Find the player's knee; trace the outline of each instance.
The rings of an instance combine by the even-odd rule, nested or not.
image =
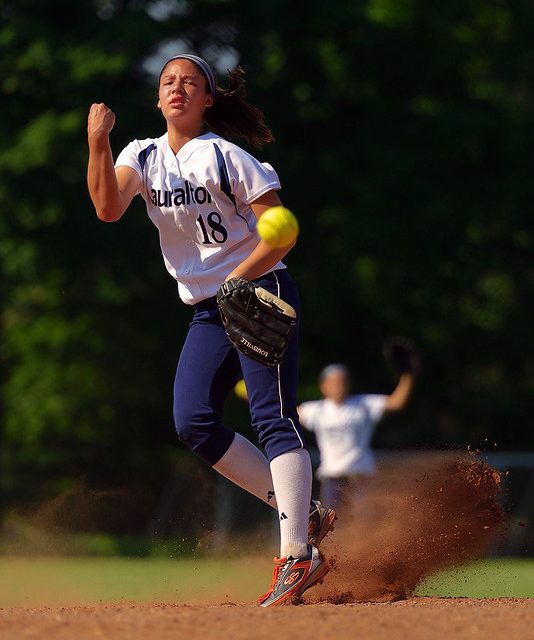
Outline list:
[[[198,419],[195,412],[185,404],[175,403],[174,410],[174,420],[176,433],[180,441],[186,446],[191,449],[195,449],[195,444],[199,438],[199,430],[197,426]]]
[[[180,442],[202,458],[211,466],[217,462],[227,450],[233,440],[234,433],[226,428],[216,414],[212,415],[192,407],[187,403],[175,403],[174,410],[175,429]]]

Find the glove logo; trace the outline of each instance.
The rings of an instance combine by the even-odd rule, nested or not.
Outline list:
[[[241,344],[249,349],[253,350],[253,351],[262,356],[268,356],[269,352],[266,350],[262,349],[256,345],[255,345],[242,336],[241,337]]]

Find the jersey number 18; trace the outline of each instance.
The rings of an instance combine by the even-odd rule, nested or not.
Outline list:
[[[202,244],[224,243],[228,237],[228,233],[226,229],[223,225],[221,215],[217,212],[212,212],[207,215],[207,222],[209,227],[209,231],[201,214],[197,219],[201,230],[203,239]]]

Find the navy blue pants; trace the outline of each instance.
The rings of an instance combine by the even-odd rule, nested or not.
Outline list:
[[[174,386],[174,419],[179,440],[211,464],[217,463],[231,445],[235,433],[223,425],[223,404],[238,380],[244,378],[248,394],[252,425],[258,437],[259,444],[265,451],[269,461],[286,452],[305,446],[304,436],[298,420],[296,405],[298,374],[298,326],[296,327],[281,366],[267,367],[240,353],[229,340],[223,327],[215,297],[195,304],[193,318],[178,363]],[[297,286],[284,268],[268,274],[253,281],[292,305],[300,317],[300,303]]]

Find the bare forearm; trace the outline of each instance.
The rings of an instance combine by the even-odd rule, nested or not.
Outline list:
[[[246,259],[241,263],[227,276],[227,280],[234,277],[240,277],[250,280],[257,278],[272,269],[280,260],[284,258],[294,245],[296,241],[286,247],[280,248],[274,248],[270,246],[264,241],[260,239],[256,247]],[[270,207],[282,205],[275,191],[269,191],[250,204],[252,210],[258,220]]]
[[[386,411],[402,411],[406,406],[413,391],[415,383],[415,378],[414,374],[409,372],[401,374],[398,384],[392,393],[388,398],[386,402]]]
[[[89,156],[87,176],[88,189],[98,217],[105,221],[115,221],[121,217],[135,193],[135,183],[131,180],[121,178],[121,185],[120,185],[115,171],[109,139],[109,135],[115,123],[115,114],[103,103],[93,103],[89,110],[87,126],[87,136],[89,148]]]
[[[283,259],[294,245],[294,243],[286,247],[278,249],[274,249],[262,240],[258,244],[251,254],[228,275],[227,279],[235,277],[241,277],[248,280],[252,280],[271,270],[281,259]]]
[[[87,176],[88,189],[98,217],[103,220],[108,221],[117,220],[123,212],[121,196],[114,167],[112,153],[107,135],[104,139],[89,141],[89,156]]]

